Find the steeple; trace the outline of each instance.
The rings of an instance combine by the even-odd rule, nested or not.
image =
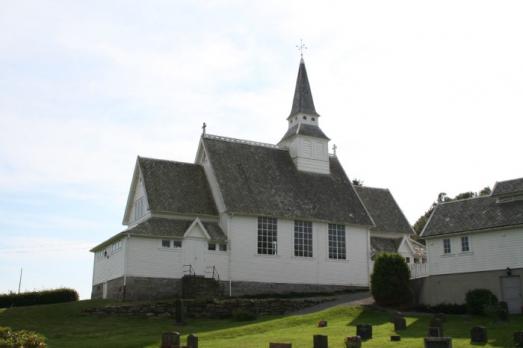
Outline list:
[[[317,117],[320,115],[316,112],[315,108],[312,95],[305,65],[303,57],[301,57],[298,74],[296,82],[295,90],[292,107],[290,114],[288,119],[299,114],[303,114]]]

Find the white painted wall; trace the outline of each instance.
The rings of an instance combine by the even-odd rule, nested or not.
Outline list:
[[[99,284],[115,278],[123,276],[124,272],[124,252],[126,245],[126,238],[122,239],[123,244],[121,249],[114,253],[111,253],[110,245],[106,248],[108,257],[99,254],[99,252],[94,253],[93,274],[93,285]]]
[[[448,237],[451,241],[451,254],[445,255],[443,251],[443,238],[433,238],[427,240],[427,251],[429,267],[429,271],[431,275],[455,273],[472,272],[504,269],[508,267],[513,268],[519,268],[523,267],[523,228],[511,229],[495,231],[464,234],[469,237],[470,252],[461,252],[461,235]]]
[[[347,260],[328,260],[328,223],[313,222],[313,258],[294,257],[294,220],[278,219],[278,255],[257,255],[257,217],[235,216],[230,219],[230,227],[231,273],[233,281],[246,281],[313,284],[324,284],[369,286],[368,263],[369,248],[368,239],[368,229],[360,227],[346,226],[346,236]]]
[[[329,174],[330,172],[328,148],[328,139],[321,139],[313,137],[298,135],[279,144],[283,148],[288,148],[290,155],[298,169],[299,170],[323,174]]]
[[[140,172],[137,179],[136,183],[135,192],[132,203],[129,216],[129,226],[134,225],[139,222],[143,220],[149,213],[149,206],[148,208],[146,193],[141,172]],[[137,200],[143,197],[143,201],[144,209],[143,207],[144,214],[139,217],[135,220],[135,213]]]
[[[184,274],[184,264],[193,264],[195,255],[199,258],[198,265],[197,274],[201,275],[210,269],[206,267],[216,266],[222,280],[228,278],[227,269],[227,252],[212,251],[208,251],[207,241],[202,239],[192,238],[186,239],[182,241],[182,248],[163,248],[161,244],[161,239],[151,238],[130,237],[129,242],[129,246],[127,260],[127,276],[170,278],[181,278]]]

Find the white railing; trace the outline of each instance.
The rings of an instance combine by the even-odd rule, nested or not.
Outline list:
[[[411,279],[419,278],[428,276],[428,264],[426,263],[412,263],[408,265],[411,273]]]

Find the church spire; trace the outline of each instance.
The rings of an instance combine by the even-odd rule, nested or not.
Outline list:
[[[300,62],[293,101],[291,112],[288,119],[298,114],[304,114],[312,116],[318,116],[320,115],[316,112],[309,83],[306,69],[303,57],[301,57]]]

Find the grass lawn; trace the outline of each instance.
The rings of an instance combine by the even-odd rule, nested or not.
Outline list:
[[[45,335],[51,348],[68,347],[159,347],[161,332],[177,330],[185,334],[194,333],[200,337],[200,347],[205,348],[237,347],[242,348],[267,348],[269,342],[293,342],[293,347],[302,348],[312,347],[312,335],[317,334],[329,335],[329,347],[342,348],[344,336],[355,335],[355,323],[369,323],[373,325],[374,338],[364,343],[362,347],[423,347],[422,338],[426,334],[429,316],[419,316],[407,317],[408,329],[401,332],[402,342],[390,342],[389,337],[393,333],[393,325],[388,322],[389,315],[383,312],[356,307],[341,306],[308,315],[271,318],[262,318],[255,322],[243,323],[226,320],[190,320],[189,325],[179,328],[174,327],[173,320],[168,318],[156,319],[116,317],[97,317],[81,314],[82,309],[107,303],[102,301],[81,301],[74,303],[22,307],[10,309],[0,309],[0,326],[9,326],[15,329],[25,329],[34,330]],[[443,328],[446,335],[453,337],[453,347],[470,347],[469,338],[469,331],[472,326],[485,325],[488,329],[489,343],[481,347],[512,347],[512,335],[514,331],[523,330],[523,316],[513,316],[508,323],[496,323],[486,318],[462,316],[449,316]],[[327,328],[316,328],[316,322],[322,319],[329,321]]]

